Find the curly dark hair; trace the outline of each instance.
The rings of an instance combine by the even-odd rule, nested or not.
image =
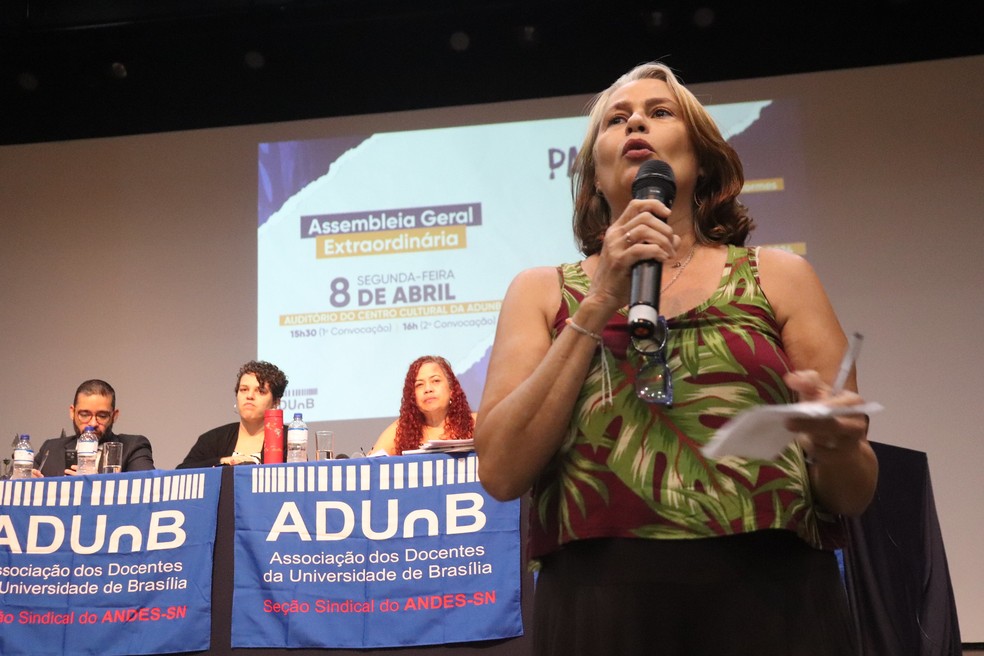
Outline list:
[[[635,67],[594,98],[590,106],[588,131],[575,160],[572,172],[572,191],[574,199],[573,229],[578,246],[585,256],[600,252],[605,232],[611,222],[610,209],[605,199],[596,193],[594,147],[607,106],[613,93],[626,84],[645,79],[663,80],[676,97],[703,175],[698,179],[693,198],[694,233],[698,243],[744,245],[750,231],[754,229],[754,222],[737,198],[744,184],[743,166],[736,152],[725,140],[708,112],[692,93],[676,77],[670,68],[657,61]]]
[[[443,357],[428,355],[416,359],[410,366],[406,375],[399,419],[396,432],[395,449],[399,456],[404,450],[419,449],[423,434],[424,415],[417,406],[415,391],[416,376],[424,363],[435,363],[442,369],[448,381],[450,392],[450,400],[445,422],[445,439],[466,439],[472,437],[474,426],[474,420],[465,394],[449,363]]]
[[[252,374],[256,377],[261,389],[269,389],[275,401],[279,401],[282,398],[288,384],[287,376],[276,366],[268,362],[251,360],[243,365],[238,372],[234,389],[234,393],[238,393],[240,382],[243,375]]]

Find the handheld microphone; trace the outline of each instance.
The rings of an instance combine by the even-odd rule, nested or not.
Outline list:
[[[633,264],[628,321],[631,336],[640,339],[648,339],[654,336],[659,314],[659,300],[662,272],[662,263],[656,260],[644,260]],[[661,160],[648,160],[641,165],[632,186],[633,199],[658,199],[668,208],[672,208],[676,192],[675,176],[669,164]]]

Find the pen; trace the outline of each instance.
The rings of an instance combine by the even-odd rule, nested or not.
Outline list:
[[[859,355],[863,340],[863,335],[858,332],[853,332],[848,339],[848,345],[840,365],[840,369],[831,389],[831,395],[839,394],[843,389],[852,368]]]

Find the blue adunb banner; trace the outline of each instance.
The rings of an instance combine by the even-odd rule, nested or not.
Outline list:
[[[326,647],[349,648],[410,646],[506,638],[521,635],[519,501],[501,503],[487,496],[477,478],[477,458],[473,455],[416,455],[242,468],[235,470],[235,571],[232,628],[232,647]]]
[[[195,470],[190,473],[146,472],[9,481],[0,481],[0,654],[33,656],[70,654],[131,655],[201,650],[209,648],[212,562],[221,471]]]

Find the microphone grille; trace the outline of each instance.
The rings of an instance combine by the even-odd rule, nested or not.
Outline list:
[[[646,160],[640,167],[637,173],[636,180],[645,177],[655,176],[667,178],[672,181],[676,180],[672,169],[669,164],[661,160]]]
[[[649,187],[656,186],[666,191],[668,196],[672,197],[675,193],[676,187],[674,173],[669,164],[661,160],[648,160],[641,165],[633,182],[632,187],[633,196],[638,198],[640,193]]]

